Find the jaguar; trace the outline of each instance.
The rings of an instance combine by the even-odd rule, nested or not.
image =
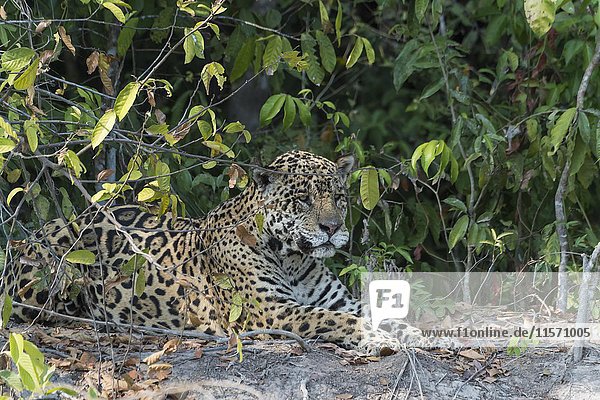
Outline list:
[[[20,248],[20,256],[4,272],[4,290],[19,307],[14,307],[14,318],[24,321],[56,320],[57,315],[86,317],[96,320],[167,329],[191,329],[214,335],[226,335],[252,329],[277,329],[292,332],[304,338],[317,338],[368,354],[378,354],[384,349],[396,351],[408,344],[419,345],[425,340],[416,328],[401,323],[398,335],[370,328],[367,319],[362,317],[360,303],[324,262],[349,241],[349,232],[345,224],[348,205],[346,190],[347,179],[355,163],[353,156],[343,156],[334,162],[308,152],[292,151],[279,155],[269,166],[254,171],[253,178],[241,193],[218,206],[201,219],[191,219],[142,211],[135,205],[107,207],[97,205],[70,222],[59,219],[48,222]],[[93,263],[66,262],[67,256],[78,250],[88,250],[94,254]]]

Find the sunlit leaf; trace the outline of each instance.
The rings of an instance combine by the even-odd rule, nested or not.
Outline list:
[[[114,106],[114,111],[117,117],[120,121],[125,117],[130,109],[134,103],[141,85],[139,82],[131,82],[125,86],[118,95],[115,101]]]
[[[203,67],[201,74],[201,78],[204,84],[207,94],[209,94],[210,84],[213,77],[215,77],[217,81],[218,87],[222,90],[226,78],[224,75],[225,69],[220,63],[216,62],[211,62]]]
[[[25,90],[32,86],[33,86],[37,75],[39,63],[39,59],[36,57],[32,62],[30,66],[16,79],[13,85],[15,89],[20,90]]]
[[[65,256],[66,260],[72,263],[87,265],[91,265],[95,263],[96,259],[94,253],[89,250],[78,250],[72,251]]]
[[[8,50],[3,53],[0,59],[2,69],[11,72],[20,72],[24,68],[30,64],[30,60],[36,55],[35,51],[29,48],[25,47],[20,47]]]
[[[0,138],[0,154],[6,153],[11,151],[16,147],[16,143],[14,143],[11,139],[7,138]]]
[[[99,146],[107,136],[113,128],[116,122],[116,112],[112,109],[108,109],[105,113],[98,121],[92,132],[91,137],[91,142],[93,149]]]
[[[13,197],[20,192],[24,191],[25,190],[21,187],[18,187],[11,190],[6,199],[6,204],[9,205]]]
[[[361,39],[360,37],[357,37],[354,44],[353,48],[347,60],[346,64],[346,68],[348,69],[355,65],[362,53],[364,48],[364,43]]]
[[[541,36],[550,30],[555,18],[556,4],[554,0],[524,0],[524,8],[527,21],[531,29],[536,35]]]
[[[108,1],[105,1],[101,3],[101,5],[110,11],[115,17],[119,22],[124,23],[126,22],[126,18],[123,12],[117,5],[113,3]]]

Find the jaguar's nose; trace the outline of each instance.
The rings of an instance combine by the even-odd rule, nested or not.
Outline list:
[[[335,221],[324,221],[319,223],[319,226],[321,230],[327,233],[329,237],[333,236],[341,226],[341,222]]]

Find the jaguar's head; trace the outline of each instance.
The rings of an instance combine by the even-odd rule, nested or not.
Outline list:
[[[334,256],[336,250],[348,243],[349,233],[345,225],[348,202],[346,196],[346,180],[354,164],[354,157],[344,156],[333,162],[322,157],[303,151],[292,151],[277,157],[265,170],[257,171],[254,176],[257,187],[265,202],[265,232],[283,245],[284,250],[298,251],[317,258],[324,258]]]

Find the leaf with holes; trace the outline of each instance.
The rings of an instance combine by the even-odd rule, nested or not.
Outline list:
[[[556,2],[552,0],[525,0],[524,3],[525,16],[530,27],[537,36],[541,36],[550,30],[555,18],[556,6]]]
[[[224,75],[225,69],[220,63],[216,62],[211,62],[203,67],[201,74],[201,78],[204,84],[206,91],[207,95],[209,94],[210,84],[213,77],[215,77],[217,81],[218,87],[222,90],[226,78]]]

